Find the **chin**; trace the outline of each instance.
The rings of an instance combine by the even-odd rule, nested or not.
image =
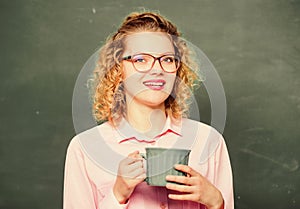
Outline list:
[[[165,102],[165,101],[169,96],[169,94],[164,92],[158,92],[160,93],[154,92],[149,92],[149,93],[145,95],[145,98],[144,96],[146,102],[150,105],[150,104],[154,106],[158,106]]]

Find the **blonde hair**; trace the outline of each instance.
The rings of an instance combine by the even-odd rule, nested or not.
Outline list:
[[[124,20],[117,32],[107,39],[106,44],[100,49],[99,56],[91,81],[92,87],[91,85],[92,108],[94,117],[98,123],[108,120],[110,123],[115,124],[122,117],[126,116],[126,107],[123,83],[122,82],[122,67],[121,58],[124,47],[124,38],[128,35],[138,32],[163,32],[169,34],[173,43],[175,51],[181,58],[181,65],[177,71],[177,77],[171,94],[165,101],[166,114],[175,119],[187,116],[189,106],[188,101],[191,95],[190,91],[193,87],[197,78],[196,72],[190,68],[192,66],[197,67],[190,57],[190,52],[184,40],[179,38],[180,34],[175,26],[168,20],[159,14],[152,12],[136,12],[128,15]]]

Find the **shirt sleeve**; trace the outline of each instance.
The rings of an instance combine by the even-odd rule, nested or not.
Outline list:
[[[100,194],[96,186],[90,178],[87,171],[85,162],[86,154],[82,151],[81,146],[76,137],[74,137],[71,142],[68,148],[66,158],[65,165],[64,188],[63,208],[66,209],[123,209],[127,208],[128,204],[120,204],[116,199],[111,188],[107,194]]]
[[[221,191],[224,201],[224,203],[225,209],[234,209],[234,201],[233,184],[233,180],[231,166],[229,157],[226,145],[224,140],[222,136],[221,137],[221,141],[216,151],[215,162],[215,177],[214,182],[216,187]]]

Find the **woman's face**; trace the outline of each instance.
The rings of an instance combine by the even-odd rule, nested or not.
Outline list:
[[[126,99],[144,105],[154,107],[161,107],[170,94],[173,88],[176,76],[176,72],[169,73],[164,71],[160,65],[159,60],[155,60],[152,69],[146,72],[138,72],[130,60],[123,60],[123,76]],[[139,32],[131,35],[127,36],[124,43],[125,45],[123,57],[126,57],[142,53],[146,53],[156,57],[169,54],[175,54],[174,47],[169,37],[166,33],[156,32]],[[135,61],[143,65],[144,60],[142,57]],[[169,60],[165,59],[166,63]]]

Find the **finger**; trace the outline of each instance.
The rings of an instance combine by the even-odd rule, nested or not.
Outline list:
[[[122,160],[122,164],[127,165],[129,165],[139,161],[142,161],[142,159],[136,158],[128,157]]]
[[[142,180],[146,179],[146,173],[144,171],[143,173],[135,178],[139,179],[143,179]]]
[[[137,169],[142,168],[143,168],[143,164],[142,160],[138,160],[140,161],[137,161],[133,163],[128,165],[128,169],[127,167],[128,172],[131,172]]]
[[[124,178],[131,178],[129,179],[135,178],[140,175],[144,173],[145,173],[145,172],[144,168],[140,167],[129,171],[127,166],[126,168],[124,168],[120,173],[119,171],[119,176],[122,176]]]
[[[139,168],[139,169],[134,170],[131,172],[129,174],[131,178],[136,178],[144,174],[145,174],[145,170],[143,168]]]
[[[174,167],[175,169],[183,172],[188,174],[188,175],[192,176],[201,175],[189,166],[180,164],[176,164]]]
[[[167,174],[166,179],[167,181],[174,182],[186,185],[193,185],[195,183],[195,179],[193,178],[188,177],[184,176],[168,175]]]
[[[133,159],[134,159],[133,162],[135,162],[135,159],[140,160],[142,160],[143,159],[141,155],[140,155],[138,150],[136,151],[135,151],[129,154],[128,157],[128,158]]]
[[[171,183],[167,183],[166,186],[166,188],[171,190],[185,193],[192,193],[194,190],[193,186],[182,185]]]
[[[142,160],[138,160],[134,162],[133,162],[130,164],[122,164],[122,166],[118,169],[120,169],[120,173],[121,173],[123,177],[134,178],[144,172],[145,172],[145,169],[144,169]]]
[[[138,156],[139,156],[139,151],[137,150],[133,152],[128,155],[128,157],[135,158]]]
[[[192,201],[196,200],[195,196],[192,194],[170,194],[167,196],[171,199],[176,200],[188,200]]]

